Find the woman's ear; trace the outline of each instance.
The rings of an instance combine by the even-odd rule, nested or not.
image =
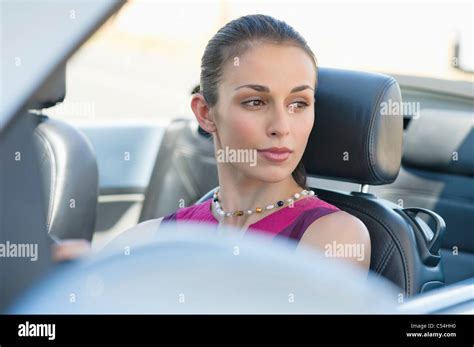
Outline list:
[[[211,115],[210,109],[202,94],[201,93],[197,93],[192,96],[191,103],[191,107],[193,111],[198,122],[202,129],[209,133],[213,133],[216,132],[216,127]]]

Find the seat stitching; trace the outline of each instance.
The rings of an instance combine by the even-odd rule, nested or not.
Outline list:
[[[394,244],[392,241],[391,245],[392,246],[388,248],[386,253],[380,262],[379,266],[378,267],[378,272],[376,269],[376,272],[382,273],[387,264],[392,252],[393,252]]]
[[[389,262],[390,258],[391,258],[394,252],[393,253],[393,248],[392,248],[390,253],[389,254],[383,267],[380,271],[380,273],[381,275],[384,271]]]
[[[375,268],[374,270],[377,272],[383,265],[391,249],[394,245],[393,242],[388,242],[387,245],[382,253],[380,260],[378,264]]]
[[[379,268],[381,263],[384,258],[387,251],[390,246],[391,243],[389,242],[387,242],[381,254],[381,258],[379,259],[381,259],[377,265],[373,267],[375,268],[373,269],[375,269]]]
[[[375,179],[381,178],[385,181],[387,177],[381,177],[374,169],[375,164],[374,163],[373,151],[374,143],[374,136],[369,136],[369,169],[372,173]],[[376,105],[378,105],[381,98],[392,85],[397,82],[392,78],[390,78],[383,84],[381,89],[376,99]],[[372,134],[371,131],[374,126],[376,118],[374,114],[375,113],[374,108],[372,108],[373,112],[371,114],[371,120],[369,126],[369,130],[368,134]]]

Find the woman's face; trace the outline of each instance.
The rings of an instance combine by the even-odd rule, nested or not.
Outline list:
[[[241,173],[247,177],[273,183],[287,179],[297,166],[304,152],[314,121],[314,88],[316,80],[316,70],[312,60],[299,46],[268,44],[254,45],[241,56],[230,59],[223,70],[223,77],[218,88],[218,103],[211,109],[216,127],[217,150],[233,149],[238,150],[253,150],[256,157],[256,163],[231,162],[227,165],[232,165]]]

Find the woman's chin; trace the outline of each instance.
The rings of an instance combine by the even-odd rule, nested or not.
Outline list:
[[[291,176],[292,171],[286,168],[280,168],[282,167],[278,168],[259,168],[258,172],[252,172],[251,175],[255,178],[264,182],[271,183],[277,183],[283,181],[287,179]]]

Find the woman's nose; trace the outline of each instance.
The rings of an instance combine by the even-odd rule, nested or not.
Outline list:
[[[272,113],[269,125],[269,131],[270,135],[275,136],[283,136],[288,135],[290,131],[289,120],[290,110],[283,106],[274,108],[276,109]]]

